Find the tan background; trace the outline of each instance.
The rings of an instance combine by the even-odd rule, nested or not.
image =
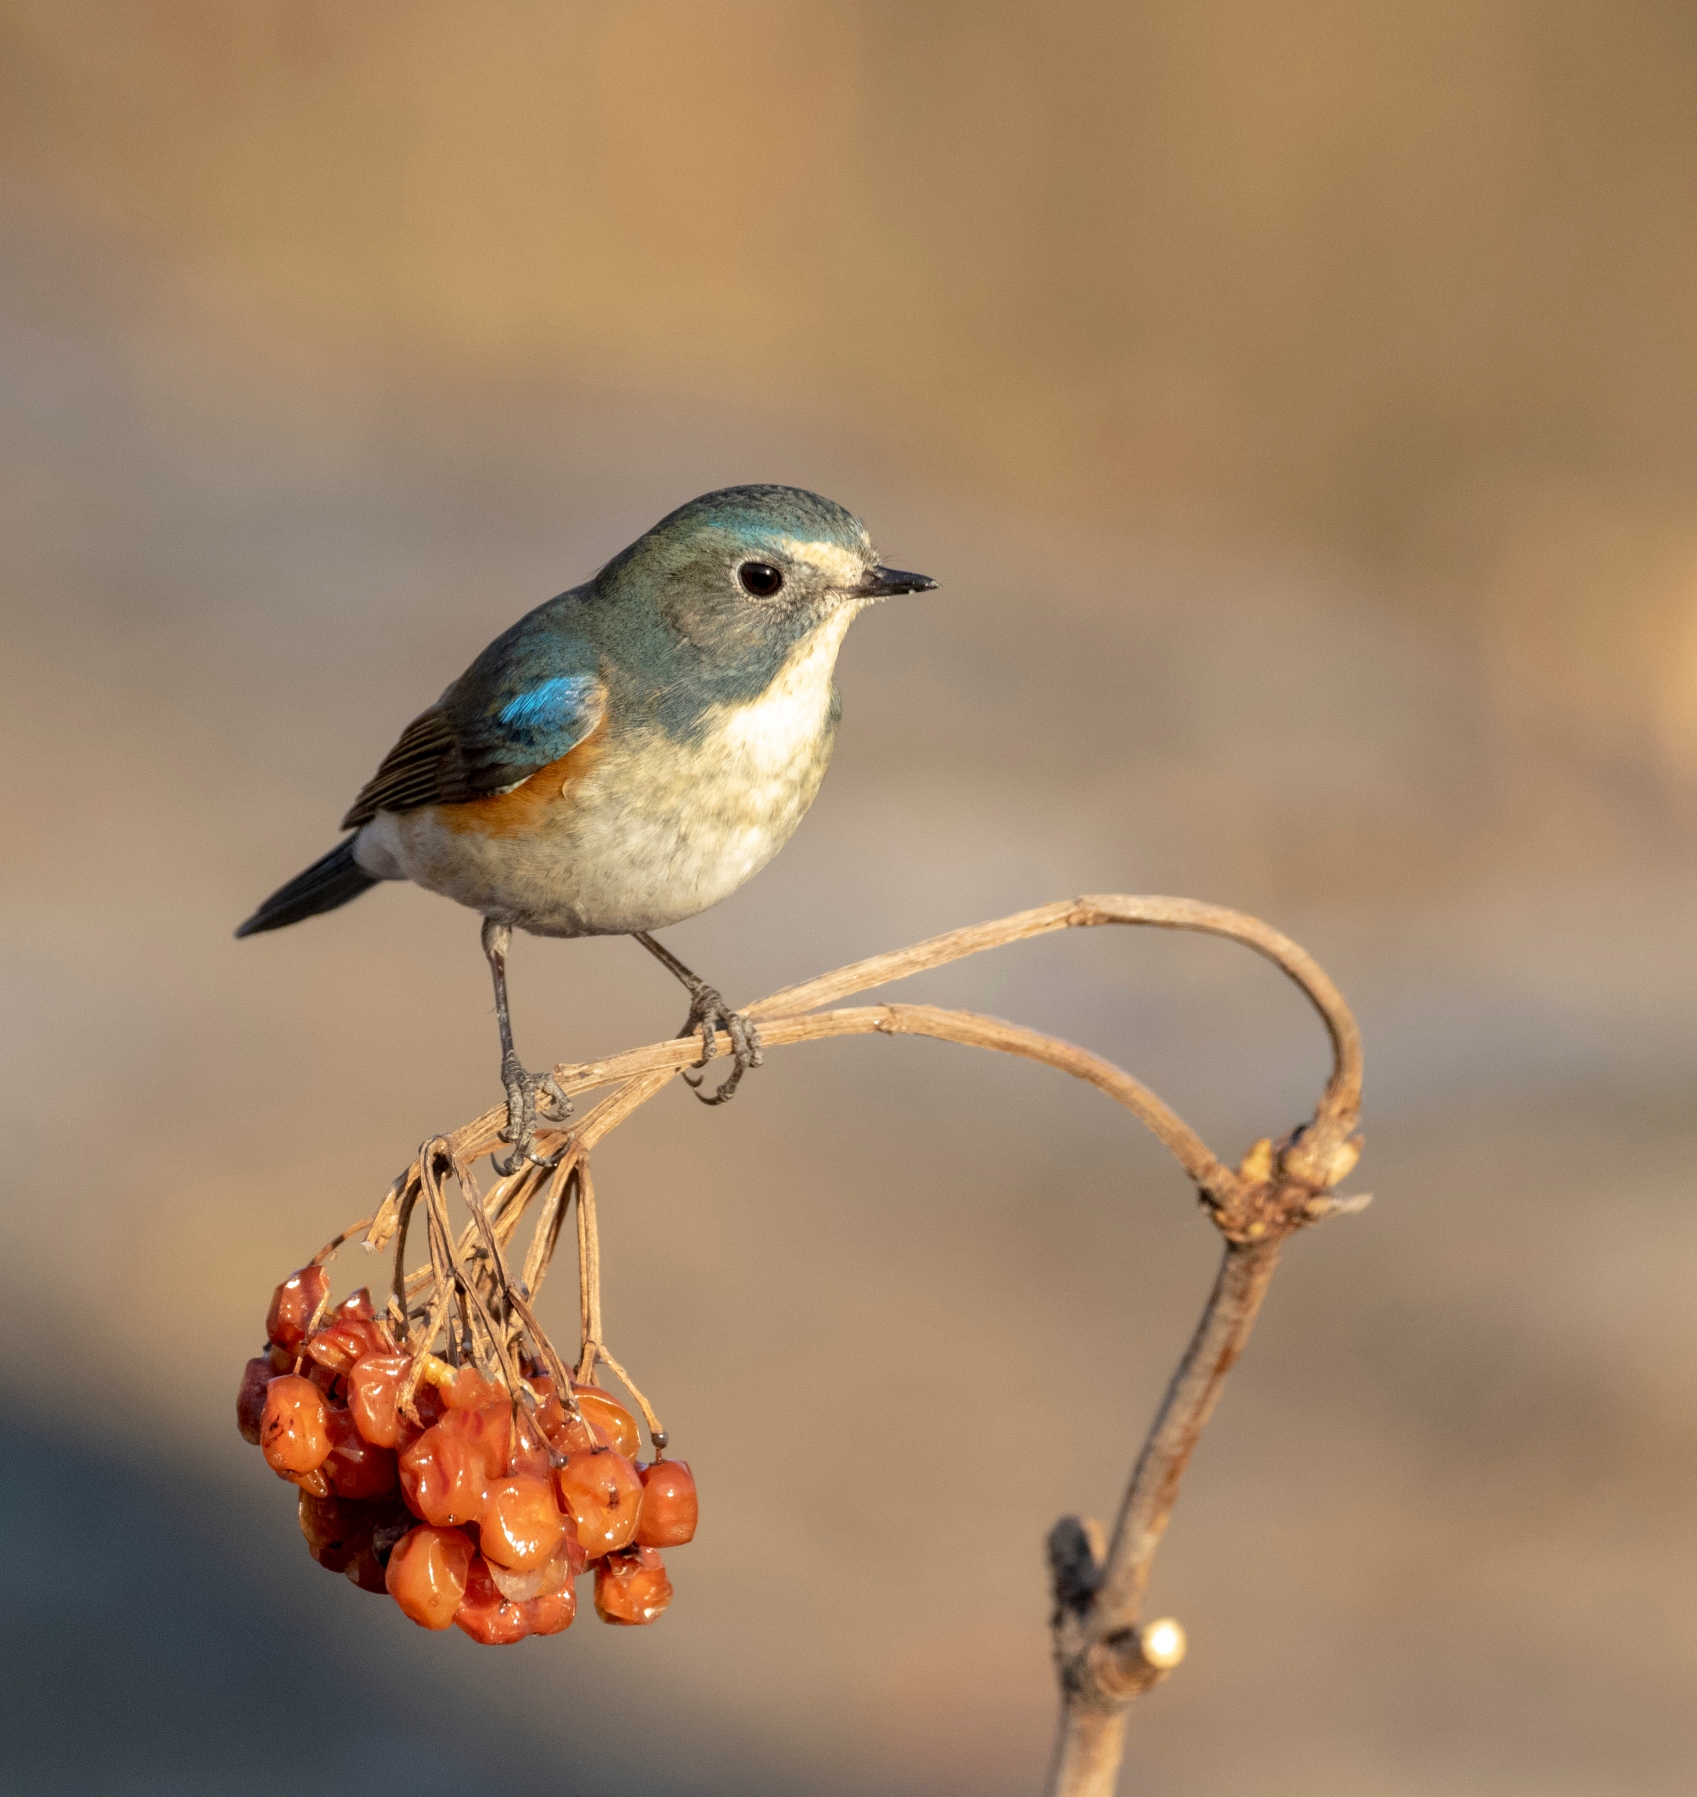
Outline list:
[[[1005,5],[7,3],[0,7],[5,519],[5,1031],[8,1603],[0,1782],[18,1792],[298,1792],[303,1775],[377,1792],[1022,1792],[1036,1787],[1052,1723],[1040,1541],[1062,1510],[1107,1510],[1205,1287],[1214,1247],[1180,1180],[1110,1107],[1041,1073],[919,1043],[846,1042],[778,1056],[727,1113],[666,1093],[602,1158],[610,1330],[703,1476],[707,1519],[662,1626],[487,1652],[420,1632],[306,1561],[283,1494],[230,1426],[230,1398],[273,1282],[375,1198],[418,1141],[496,1096],[493,1022],[471,917],[393,888],[297,931],[236,945],[230,927],[312,856],[396,730],[499,629],[695,491],[751,478],[815,485],[863,513],[887,555],[944,583],[858,624],[844,653],[842,747],[816,812],[775,867],[673,945],[741,998],[937,929],[1082,890],[1180,891],[1261,911],[1316,950],[1357,1002],[1368,1037],[1368,1214],[1298,1243],[1191,1477],[1156,1583],[1193,1657],[1136,1715],[1126,1789],[1196,1797],[1586,1797],[1690,1790],[1697,1603],[1692,1057],[1697,729],[1697,31],[1686,7],[1591,0]],[[1219,944],[1098,934],[974,963],[915,989],[1060,1030],[1122,1059],[1231,1153],[1301,1117],[1324,1067],[1316,1028],[1274,974]],[[580,1058],[669,1032],[677,994],[630,944],[518,945],[516,1019],[529,1058]]]

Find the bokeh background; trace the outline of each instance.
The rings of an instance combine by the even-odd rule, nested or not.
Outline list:
[[[844,653],[838,762],[803,832],[750,889],[671,937],[735,999],[950,926],[1084,890],[1188,893],[1261,912],[1315,950],[1356,1002],[1368,1039],[1368,1213],[1296,1242],[1189,1480],[1153,1595],[1190,1628],[1190,1662],[1134,1713],[1127,1791],[1581,1797],[1686,1792],[1697,1760],[1692,1039],[1697,973],[1697,20],[1658,0],[821,4],[8,0],[0,5],[0,461],[4,468],[4,1320],[7,1333],[2,1787],[18,1793],[295,1793],[306,1776],[378,1793],[1020,1793],[1038,1788],[1053,1723],[1041,1542],[1063,1511],[1107,1513],[1208,1282],[1216,1245],[1178,1174],[1113,1108],[1041,1071],[918,1042],[848,1041],[775,1056],[728,1112],[667,1092],[601,1156],[610,1333],[702,1475],[707,1517],[663,1624],[487,1652],[419,1630],[309,1562],[278,1484],[234,1433],[231,1399],[273,1283],[373,1202],[419,1141],[497,1097],[493,1017],[471,917],[395,887],[297,931],[236,945],[232,925],[333,840],[339,813],[403,724],[498,630],[698,490],[753,479],[815,486],[862,512],[887,556],[944,584],[858,623]],[[1319,1030],[1275,973],[1221,943],[1101,931],[973,962],[910,989],[1074,1035],[1150,1079],[1229,1156],[1304,1116],[1325,1068]],[[531,1061],[582,1058],[671,1032],[679,995],[629,943],[523,943],[513,957],[519,1042]]]

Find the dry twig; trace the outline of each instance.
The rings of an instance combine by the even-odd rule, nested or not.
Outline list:
[[[947,934],[839,969],[748,1006],[766,1049],[854,1034],[921,1035],[1036,1060],[1093,1085],[1133,1113],[1170,1151],[1193,1183],[1225,1243],[1220,1272],[1137,1462],[1110,1541],[1088,1519],[1063,1518],[1048,1538],[1063,1716],[1049,1786],[1051,1797],[1112,1797],[1128,1705],[1183,1657],[1183,1632],[1171,1621],[1143,1624],[1140,1609],[1182,1476],[1231,1367],[1245,1345],[1286,1237],[1301,1227],[1361,1208],[1368,1200],[1334,1195],[1358,1159],[1362,1044],[1348,1005],[1321,967],[1293,941],[1248,915],[1184,899],[1098,896],[1065,901]],[[1108,924],[1138,925],[1213,934],[1248,946],[1278,966],[1308,996],[1330,1036],[1334,1066],[1310,1121],[1279,1139],[1259,1140],[1236,1168],[1228,1167],[1163,1101],[1121,1069],[1072,1043],[990,1017],[924,1005],[885,1004],[826,1009],[842,998],[978,953],[1058,930]],[[571,1408],[571,1374],[536,1322],[532,1306],[569,1208],[576,1203],[581,1325],[578,1382],[605,1363],[625,1384],[644,1413],[658,1455],[667,1438],[653,1410],[605,1345],[600,1304],[598,1235],[588,1153],[700,1053],[697,1041],[660,1042],[596,1062],[555,1067],[552,1075],[566,1094],[613,1088],[572,1127],[538,1131],[537,1150],[552,1166],[526,1165],[499,1179],[486,1199],[471,1171],[476,1161],[499,1150],[506,1108],[493,1108],[448,1136],[431,1141],[391,1189],[365,1236],[368,1248],[396,1248],[391,1323],[415,1356],[409,1400],[443,1332],[449,1360],[469,1359],[526,1401],[516,1361],[526,1342]],[[408,1275],[403,1265],[409,1220],[421,1196],[427,1208],[429,1263]],[[529,1206],[542,1200],[519,1281],[511,1276],[505,1252]],[[450,1227],[442,1183],[452,1175],[471,1216],[457,1239]]]

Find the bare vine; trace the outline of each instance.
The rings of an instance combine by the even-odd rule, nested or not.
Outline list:
[[[1361,1038],[1341,992],[1303,948],[1256,918],[1192,900],[1098,895],[1064,901],[929,939],[784,989],[747,1008],[767,1050],[850,1034],[921,1035],[1036,1061],[1091,1084],[1135,1115],[1179,1162],[1225,1242],[1220,1272],[1134,1468],[1111,1538],[1086,1519],[1064,1518],[1049,1535],[1055,1652],[1062,1693],[1061,1725],[1048,1789],[1052,1797],[1112,1797],[1128,1705],[1183,1657],[1183,1632],[1170,1619],[1144,1624],[1141,1613],[1151,1569],[1185,1470],[1231,1368],[1246,1343],[1285,1239],[1297,1229],[1362,1208],[1368,1199],[1335,1195],[1360,1155]],[[482,1192],[474,1164],[502,1148],[503,1106],[425,1144],[371,1219],[325,1247],[321,1261],[361,1228],[368,1248],[395,1250],[388,1323],[414,1360],[404,1399],[442,1362],[473,1362],[528,1407],[535,1396],[525,1374],[546,1373],[563,1404],[605,1364],[627,1387],[643,1413],[658,1456],[667,1436],[651,1406],[607,1347],[603,1328],[591,1149],[699,1056],[692,1038],[652,1044],[599,1061],[555,1067],[552,1075],[567,1095],[612,1088],[573,1124],[538,1132],[538,1156]],[[1206,932],[1247,946],[1277,965],[1307,996],[1328,1032],[1334,1063],[1311,1120],[1279,1138],[1265,1137],[1231,1168],[1159,1097],[1116,1065],[1067,1041],[988,1016],[925,1005],[879,1004],[835,1009],[838,1000],[981,952],[1056,931],[1112,924]],[[576,1207],[581,1345],[570,1369],[537,1323],[533,1306],[567,1216]],[[429,1259],[411,1273],[405,1271],[407,1233],[422,1202]],[[528,1247],[516,1278],[507,1253],[531,1207],[537,1208]],[[470,1218],[456,1234],[449,1219],[444,1181],[453,1179]]]

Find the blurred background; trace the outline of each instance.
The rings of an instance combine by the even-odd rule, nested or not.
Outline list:
[[[1041,1543],[1061,1512],[1107,1515],[1210,1279],[1217,1244],[1178,1174],[1113,1106],[1040,1070],[916,1041],[850,1040],[777,1055],[726,1112],[665,1092],[599,1158],[609,1333],[703,1480],[705,1522],[656,1629],[577,1628],[497,1655],[421,1630],[308,1561],[286,1492],[235,1434],[231,1401],[274,1283],[374,1202],[420,1141],[499,1098],[491,1001],[472,916],[400,887],[290,932],[236,945],[232,926],[335,839],[338,816],[401,728],[492,635],[697,491],[757,479],[817,487],[863,514],[886,556],[943,584],[863,619],[846,643],[837,765],[798,839],[749,889],[669,940],[737,1000],[941,929],[1082,891],[1180,892],[1260,912],[1315,951],[1358,1006],[1368,1041],[1366,1215],[1297,1240],[1188,1480],[1152,1596],[1190,1630],[1190,1661],[1133,1713],[1125,1788],[1168,1797],[1684,1793],[1697,1755],[1692,1030],[1697,971],[1697,18],[1658,0],[821,4],[0,0],[0,458],[4,467],[4,1320],[8,1338],[3,1788],[20,1793],[292,1793],[311,1775],[382,1793],[1020,1793],[1039,1788],[1054,1716]],[[1057,1029],[1129,1065],[1233,1157],[1305,1116],[1325,1071],[1321,1031],[1276,973],[1223,943],[1099,930],[974,961],[903,990]],[[679,993],[631,944],[519,942],[512,960],[519,1045],[531,1063],[586,1058],[675,1030]],[[546,1314],[575,1340],[567,1268]]]

